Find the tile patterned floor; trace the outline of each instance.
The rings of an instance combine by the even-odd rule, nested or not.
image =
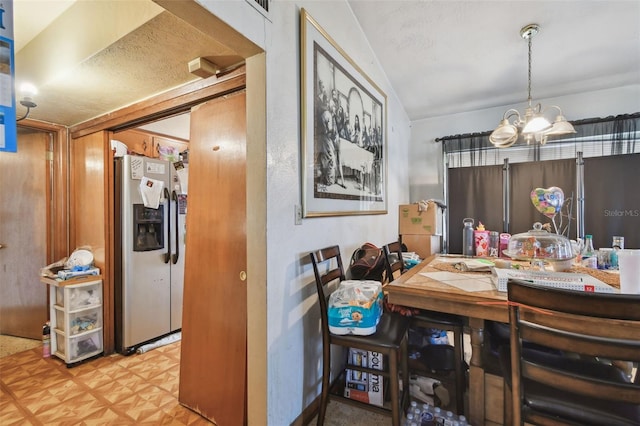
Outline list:
[[[29,350],[12,349],[19,352],[0,358],[0,426],[25,425],[176,425],[212,425],[206,419],[179,404],[178,400],[180,341],[140,354],[135,354],[127,357],[117,354],[96,359],[72,368],[67,368],[64,362],[55,357],[43,358],[41,344]],[[333,400],[328,406],[325,426],[386,426],[390,424],[390,418],[346,405]],[[315,416],[309,424],[316,425]]]
[[[208,425],[212,424],[196,413],[180,405],[178,401],[178,386],[180,341],[142,354],[135,354],[128,357],[113,355],[101,358],[70,368],[57,358],[43,358],[40,347],[0,358],[0,424],[4,426],[15,425],[137,425],[142,424],[165,425]]]

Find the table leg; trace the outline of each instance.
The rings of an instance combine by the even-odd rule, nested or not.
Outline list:
[[[485,380],[484,369],[482,363],[482,355],[484,339],[484,320],[477,318],[469,318],[469,324],[471,331],[471,342],[472,350],[469,371],[469,411],[470,423],[474,425],[485,425]]]

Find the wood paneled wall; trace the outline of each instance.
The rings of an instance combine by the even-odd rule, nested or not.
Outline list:
[[[113,289],[109,265],[112,254],[111,240],[110,236],[112,229],[110,206],[112,206],[111,198],[112,154],[109,148],[108,132],[100,131],[71,140],[70,193],[70,250],[87,246],[93,251],[95,267],[100,268],[103,279],[103,324],[113,324]],[[114,347],[113,328],[105,326],[103,335],[105,353],[112,353]]]

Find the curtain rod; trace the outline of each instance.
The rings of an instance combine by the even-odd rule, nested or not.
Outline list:
[[[640,118],[640,112],[629,114],[623,114],[615,116],[611,116],[603,118],[593,118],[571,121],[569,122],[574,125],[579,125],[594,124],[603,122],[614,121],[617,119],[629,119]],[[493,132],[491,131],[487,131],[481,132],[462,134],[441,137],[435,139],[435,142],[444,142],[450,140],[466,138],[488,136]]]

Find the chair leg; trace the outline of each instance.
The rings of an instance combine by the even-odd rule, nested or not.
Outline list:
[[[503,425],[509,425],[513,423],[512,397],[511,392],[506,380],[503,380]]]
[[[401,348],[400,352],[402,373],[402,381],[403,385],[402,398],[401,410],[403,413],[406,411],[410,398],[410,381],[408,363],[408,336],[406,333],[401,343]]]
[[[393,426],[400,426],[401,418],[399,395],[398,357],[398,353],[394,350],[389,353],[389,366],[391,399],[392,423]]]
[[[464,355],[463,348],[463,327],[456,327],[454,330],[454,348],[455,366],[456,408],[457,414],[464,414],[464,395],[466,388],[465,374],[463,370]]]
[[[323,347],[323,356],[322,379],[322,386],[320,404],[317,421],[317,426],[323,426],[324,423],[329,396],[330,376],[331,372],[330,363],[330,344],[328,349]]]

